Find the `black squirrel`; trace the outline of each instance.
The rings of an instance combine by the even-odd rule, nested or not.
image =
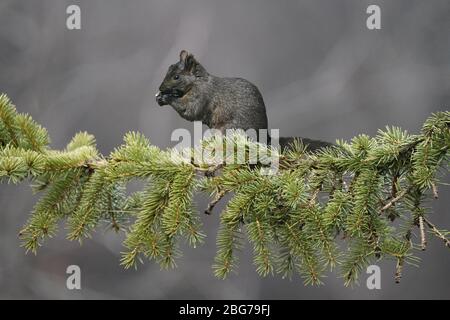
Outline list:
[[[171,105],[179,114],[183,118],[190,121],[201,121],[210,128],[217,129],[224,133],[226,129],[241,129],[245,130],[252,129],[268,129],[268,123],[265,105],[261,93],[255,85],[242,78],[224,78],[211,75],[206,70],[188,51],[182,50],[178,62],[170,66],[156,96],[156,101],[160,106]],[[313,151],[333,144],[327,142],[298,137],[279,137],[279,143],[283,151],[296,139],[301,140],[308,150]]]

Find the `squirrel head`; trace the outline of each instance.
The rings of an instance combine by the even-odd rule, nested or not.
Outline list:
[[[203,81],[207,78],[208,74],[201,64],[197,61],[193,55],[184,50],[183,49],[180,53],[178,62],[169,66],[168,70],[159,88],[159,91],[156,95],[156,99],[159,105],[161,106],[169,104],[175,99],[180,99],[189,91],[196,82]]]

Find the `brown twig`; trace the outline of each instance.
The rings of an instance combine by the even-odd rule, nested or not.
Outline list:
[[[435,183],[430,184],[432,185],[432,189],[433,195],[435,199],[438,199],[438,191],[437,187]]]
[[[119,224],[116,219],[114,211],[113,213],[112,211],[110,215],[111,221],[111,226],[114,230],[115,232],[119,232],[120,230],[121,229]]]
[[[424,217],[423,216],[423,220],[431,230],[435,236],[436,236],[441,239],[448,248],[450,248],[450,240],[447,238],[445,236],[441,231],[437,229],[435,225],[433,224],[428,220]]]
[[[108,160],[104,159],[98,159],[100,160],[91,159],[93,160],[89,160],[83,165],[86,167],[92,170],[98,169],[104,167],[108,165]]]
[[[402,279],[403,263],[403,259],[399,258],[398,257],[397,261],[395,277],[395,281],[397,284],[400,283],[401,277]]]
[[[218,202],[225,196],[226,192],[225,190],[221,190],[217,192],[213,200],[209,203],[207,209],[203,212],[208,215],[209,215],[213,212],[212,211]]]
[[[406,194],[410,189],[411,188],[406,188],[401,192],[394,198],[393,198],[381,208],[381,210],[382,212],[387,210],[388,209],[392,206]]]
[[[214,177],[217,171],[218,171],[223,168],[224,165],[223,164],[219,164],[213,167],[208,168],[205,170],[203,170],[204,173],[206,177]]]
[[[398,174],[395,174],[392,181],[391,190],[391,198],[395,198],[397,195],[397,188],[398,176],[399,178]]]
[[[423,216],[419,216],[419,225],[421,241],[421,249],[422,251],[426,250],[427,241],[426,238],[424,223],[424,219]]]

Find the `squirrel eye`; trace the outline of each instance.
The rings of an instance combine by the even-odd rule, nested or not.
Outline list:
[[[180,79],[179,78],[179,75],[175,75],[173,78],[176,80]]]

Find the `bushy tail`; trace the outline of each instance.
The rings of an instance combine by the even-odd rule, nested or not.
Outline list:
[[[280,137],[279,140],[280,147],[282,151],[292,148],[293,145],[296,140],[303,143],[307,150],[312,151],[316,151],[322,148],[328,147],[335,146],[335,144],[319,140],[315,140],[307,138],[297,137]]]

